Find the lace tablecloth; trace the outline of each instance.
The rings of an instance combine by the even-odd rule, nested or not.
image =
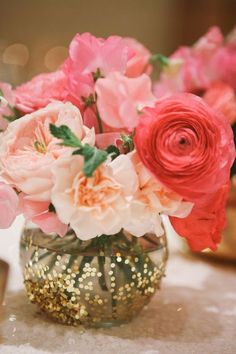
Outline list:
[[[197,258],[182,255],[175,251],[170,254],[167,272],[167,277],[163,279],[162,288],[154,297],[150,304],[132,323],[118,327],[109,329],[87,330],[59,325],[52,322],[38,313],[36,307],[28,303],[22,285],[22,280],[19,267],[18,252],[19,233],[23,220],[19,219],[11,229],[0,233],[0,258],[8,260],[11,264],[11,273],[8,292],[6,298],[6,303],[0,316],[0,354],[14,354],[19,353],[26,354],[47,353],[112,354],[138,354],[227,354],[236,354],[236,267],[231,265],[225,265],[207,262]]]

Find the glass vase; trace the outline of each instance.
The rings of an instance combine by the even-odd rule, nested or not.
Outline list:
[[[117,325],[128,322],[142,310],[148,303],[155,292],[160,286],[161,279],[164,274],[168,254],[165,235],[157,238],[154,234],[147,234],[139,238],[133,236],[123,230],[115,235],[105,235],[86,241],[79,240],[71,229],[63,239],[56,235],[46,235],[40,229],[33,227],[26,227],[23,232],[20,244],[21,262],[27,294],[31,302],[37,304],[39,308],[51,318],[63,324],[102,327]]]

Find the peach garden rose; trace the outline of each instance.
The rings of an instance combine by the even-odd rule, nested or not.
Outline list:
[[[66,124],[84,141],[93,145],[95,141],[94,132],[83,125],[81,116],[79,110],[70,103],[55,102],[42,109],[27,115],[20,119],[10,124],[8,128],[3,134],[1,138],[0,151],[0,166],[4,180],[20,191],[26,194],[29,199],[39,201],[48,201],[50,198],[50,192],[53,185],[52,179],[51,166],[61,155],[65,153],[66,149],[58,144],[58,140],[51,135],[49,129],[49,124],[53,123],[57,125]]]
[[[91,178],[87,178],[82,171],[83,165],[83,158],[80,156],[68,157],[59,160],[53,165],[54,185],[52,192],[51,199],[58,216],[62,222],[71,226],[79,238],[83,240],[89,239],[104,234],[113,234],[118,233],[129,218],[129,213],[128,202],[135,192],[137,188],[137,177],[133,165],[127,156],[121,155],[111,163],[102,165],[96,170]]]

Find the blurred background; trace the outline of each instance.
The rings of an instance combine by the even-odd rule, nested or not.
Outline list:
[[[112,34],[135,37],[142,42],[153,52],[168,55],[181,44],[191,44],[212,25],[219,25],[225,34],[236,24],[236,0],[131,0],[98,0],[6,0],[0,0],[0,81],[7,81],[16,85],[29,79],[37,73],[56,70],[63,61],[67,55],[67,47],[76,32],[82,32],[89,31],[98,36],[108,36]]]

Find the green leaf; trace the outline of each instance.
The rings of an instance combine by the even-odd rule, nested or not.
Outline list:
[[[106,150],[109,155],[111,156],[112,160],[113,160],[118,156],[120,155],[120,152],[118,148],[116,147],[118,146],[113,145],[109,145]]]
[[[83,171],[85,176],[87,177],[91,177],[93,173],[99,165],[106,161],[108,154],[106,151],[98,149],[87,144],[85,144],[83,148],[84,164]]]
[[[169,65],[169,61],[168,57],[165,56],[160,54],[155,54],[154,55],[153,54],[149,60],[149,62],[152,64],[156,64],[154,63],[159,62],[163,68],[163,66],[167,66]]]
[[[92,74],[94,82],[96,82],[98,79],[103,77],[101,73],[100,68],[97,68],[96,72],[92,72]]]
[[[131,135],[127,135],[121,134],[122,143],[123,147],[124,148],[126,152],[130,152],[130,151],[134,150],[134,146],[133,139],[134,133],[129,134]]]
[[[63,143],[61,143],[65,146],[72,147],[82,147],[82,144],[79,138],[72,132],[70,128],[64,125],[58,127],[53,124],[50,124],[49,128],[52,135],[57,138],[63,140]]]

